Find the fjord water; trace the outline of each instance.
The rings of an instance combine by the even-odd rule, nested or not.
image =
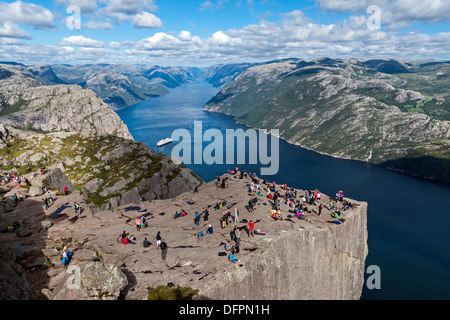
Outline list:
[[[302,189],[317,189],[330,196],[342,189],[346,197],[368,202],[368,242],[369,252],[366,262],[366,269],[372,265],[380,267],[380,281],[381,289],[369,289],[365,283],[361,299],[450,299],[450,273],[450,185],[414,177],[362,162],[338,159],[316,153],[280,140],[279,171],[275,176],[268,176],[268,180]],[[117,112],[129,129],[136,141],[141,141],[153,148],[167,154],[171,154],[174,143],[161,148],[156,147],[157,141],[171,136],[175,129],[187,129],[192,133],[194,129],[194,121],[202,121],[203,131],[212,128],[218,129],[223,132],[227,129],[249,129],[236,123],[233,118],[224,115],[202,111],[203,105],[219,91],[204,80],[185,84],[172,90],[168,95],[147,100]],[[213,165],[200,164],[196,165],[186,165],[205,181],[210,181],[227,170],[235,168],[235,164]],[[260,165],[238,164],[239,168],[244,167],[247,172],[256,172],[259,176]],[[366,273],[365,278],[366,282],[373,282],[372,273]],[[204,142],[203,147],[207,146],[210,142]]]

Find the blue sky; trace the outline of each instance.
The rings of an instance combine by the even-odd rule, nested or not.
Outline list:
[[[141,63],[145,64],[202,66],[223,63],[248,62],[258,62],[290,57],[302,58],[308,60],[327,56],[332,58],[345,57],[377,57],[425,59],[432,58],[450,60],[448,49],[450,45],[450,1],[428,0],[407,0],[401,1],[373,0],[212,0],[190,1],[164,0],[65,0],[17,1],[0,1],[0,60],[15,61],[27,64]],[[78,17],[66,9],[71,6],[80,11],[80,28],[70,28],[70,19],[75,22]]]

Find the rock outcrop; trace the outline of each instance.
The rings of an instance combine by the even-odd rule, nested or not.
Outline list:
[[[4,124],[19,128],[24,128],[47,132],[61,131],[90,132],[94,132],[100,135],[115,135],[123,138],[133,140],[126,126],[114,112],[99,98],[90,90],[84,90],[79,86],[56,85],[54,86],[44,86],[34,87],[27,89],[22,93],[21,97],[23,104],[19,111],[4,116],[2,120]]]
[[[39,189],[45,179],[45,184],[61,191],[65,185],[69,191],[82,190],[86,201],[93,210],[113,210],[118,206],[138,201],[172,197],[193,188],[195,183],[199,184],[203,182],[188,169],[172,162],[168,156],[161,155],[142,143],[135,142],[128,129],[115,112],[90,90],[83,90],[79,85],[60,85],[44,86],[42,81],[37,78],[32,81],[25,80],[37,76],[20,66],[1,65],[3,77],[0,81],[0,96],[4,104],[4,111],[0,110],[0,133],[2,139],[0,143],[0,166],[15,167],[23,176],[42,167],[53,168],[44,176],[27,176],[31,182],[30,196],[41,195]],[[181,72],[180,79],[186,80]]]
[[[34,296],[34,291],[30,284],[29,280],[24,269],[20,265],[16,263],[16,255],[14,250],[4,246],[0,246],[0,300],[31,300]]]
[[[235,269],[229,272],[218,276],[215,281],[202,286],[199,294],[201,298],[213,299],[278,300],[314,300],[359,299],[364,285],[365,259],[368,253],[367,240],[367,204],[362,203],[356,212],[346,219],[344,224],[339,226],[319,226],[305,225],[294,230],[281,232],[278,236],[271,236],[260,240],[258,246],[264,248],[262,253],[248,255],[245,260],[245,267]]]
[[[72,266],[73,273],[67,273],[61,281],[59,285],[53,291],[51,295],[51,300],[116,300],[120,297],[121,290],[125,288],[128,283],[126,275],[116,266],[110,264],[106,264],[96,261],[92,261],[77,265]]]

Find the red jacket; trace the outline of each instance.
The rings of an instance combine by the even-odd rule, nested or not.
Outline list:
[[[254,230],[254,222],[250,222],[248,223],[249,227],[250,230]]]

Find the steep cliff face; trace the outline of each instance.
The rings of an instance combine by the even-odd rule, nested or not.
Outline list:
[[[319,299],[333,300],[338,299],[360,299],[364,282],[365,260],[368,253],[367,240],[367,203],[361,203],[360,207],[347,217],[344,224],[340,225],[331,224],[316,226],[307,223],[290,231],[283,231],[278,235],[262,238],[259,246],[263,248],[260,253],[252,253],[245,260],[245,266],[223,274],[213,282],[206,284],[200,288],[199,298],[216,299],[276,300]]]

